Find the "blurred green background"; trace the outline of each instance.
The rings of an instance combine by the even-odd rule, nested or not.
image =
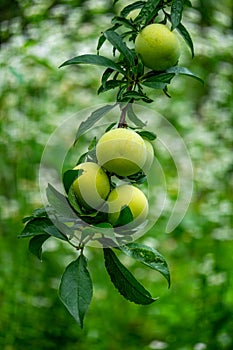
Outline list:
[[[58,350],[89,350],[139,350],[161,349],[178,350],[233,349],[233,288],[232,175],[232,116],[233,104],[232,83],[233,41],[232,2],[228,0],[218,2],[211,0],[193,0],[193,9],[184,12],[184,23],[191,33],[196,51],[195,59],[191,59],[188,50],[184,46],[183,63],[206,81],[204,87],[197,81],[184,77],[176,78],[170,89],[171,100],[159,92],[148,92],[155,101],[150,107],[164,115],[176,128],[184,140],[192,159],[194,171],[194,190],[191,205],[181,224],[170,234],[164,233],[173,200],[173,171],[166,159],[160,155],[167,178],[169,203],[153,230],[141,239],[160,251],[166,258],[171,269],[172,285],[168,291],[166,283],[159,274],[123,257],[125,263],[154,296],[161,297],[156,303],[146,307],[135,305],[124,300],[113,287],[104,268],[102,251],[92,248],[88,249],[89,266],[94,284],[94,296],[86,317],[84,331],[80,329],[58,299],[57,290],[63,269],[76,255],[75,251],[55,239],[46,244],[42,263],[29,253],[26,240],[18,240],[17,236],[23,228],[22,218],[42,205],[38,182],[38,171],[43,149],[50,135],[61,122],[83,108],[108,101],[113,101],[114,93],[98,96],[96,92],[103,69],[87,66],[58,69],[59,65],[67,59],[82,53],[94,53],[100,32],[109,27],[111,18],[117,10],[112,8],[112,1],[36,0],[2,0],[0,4],[1,37],[0,120],[0,204],[1,225],[0,230],[0,348],[4,350]]]

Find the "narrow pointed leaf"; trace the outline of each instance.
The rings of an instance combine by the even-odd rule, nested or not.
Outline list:
[[[187,68],[186,67],[175,66],[173,67],[169,68],[165,71],[167,72],[170,73],[173,73],[177,75],[179,74],[189,76],[199,81],[203,84],[204,83],[202,79],[193,73]]]
[[[112,89],[114,89],[122,85],[122,81],[116,80],[108,80],[108,82],[107,80],[103,86],[102,84],[98,90],[98,94],[108,91]]]
[[[194,47],[191,36],[190,35],[188,31],[182,23],[179,23],[176,28],[176,29],[181,35],[190,49],[192,56],[193,58],[194,56]],[[166,15],[170,22],[171,22],[171,16],[168,14],[166,14]]]
[[[164,257],[156,250],[148,246],[142,244],[136,243],[129,243],[129,244],[119,247],[125,254],[137,260],[155,270],[161,273],[166,279],[168,283],[169,288],[170,286],[170,274],[168,266],[166,261]]]
[[[86,152],[82,154],[79,158],[76,164],[77,165],[81,164],[81,163],[85,162],[85,160],[88,154],[88,152]]]
[[[160,74],[149,77],[142,81],[142,85],[152,88],[157,89],[163,89],[170,83],[172,79],[175,75],[175,73],[164,73]]]
[[[65,217],[75,217],[75,215],[70,206],[68,201],[66,197],[58,191],[50,184],[48,184],[46,191],[47,198],[50,204],[55,211],[59,214]]]
[[[48,217],[48,212],[47,214],[46,208],[42,207],[42,208],[35,209],[33,212],[33,216],[36,217]]]
[[[171,12],[171,19],[172,27],[171,29],[173,30],[180,24],[182,16],[183,6],[183,0],[174,0],[172,1]]]
[[[111,110],[114,108],[115,108],[116,104],[112,105],[106,105],[102,107],[91,113],[91,114],[86,120],[81,123],[78,129],[75,142],[76,142],[79,137],[89,129],[98,121],[103,117]]]
[[[103,45],[106,40],[105,36],[103,34],[99,37],[97,45],[97,52],[99,52],[99,51]]]
[[[89,64],[94,65],[101,66],[114,69],[120,73],[125,74],[125,72],[121,67],[121,66],[110,59],[104,56],[92,54],[85,54],[83,55],[77,56],[71,59],[64,62],[59,68],[69,65],[80,64]]]
[[[131,50],[129,49],[123,41],[120,35],[113,31],[107,30],[104,34],[105,36],[114,47],[121,53],[122,53],[126,60],[128,61],[129,65],[133,66],[134,64],[134,57]]]
[[[137,1],[133,3],[129,5],[128,5],[122,9],[120,15],[121,13],[121,16],[125,17],[132,11],[136,9],[138,9],[142,8],[145,3],[144,1]]]
[[[129,104],[127,110],[127,115],[129,119],[132,122],[138,127],[144,127],[146,124],[140,119],[138,117],[134,112],[133,109],[132,104]]]
[[[162,0],[149,0],[147,1],[146,1],[140,12],[138,16],[136,17],[135,22],[140,22],[145,19],[146,19],[146,23],[147,25],[150,21],[155,15],[158,11],[157,7],[161,1]]]
[[[147,86],[153,89],[162,89],[162,90],[168,85],[166,84],[170,84],[171,80],[174,78],[175,74],[175,73],[166,71],[168,72],[165,73],[157,74],[146,77],[147,78],[143,80],[141,84],[145,86]]]
[[[112,22],[120,25],[124,25],[126,28],[130,28],[133,31],[135,31],[135,25],[133,25],[131,21],[125,18],[118,16],[117,16],[113,18]]]
[[[143,83],[146,82],[159,82],[170,83],[171,79],[174,77],[175,73],[160,73],[162,74],[158,74],[148,77],[144,80],[143,79]]]
[[[104,34],[101,34],[98,40],[97,47],[97,52],[99,55],[99,52],[105,41],[106,41],[106,36],[105,38]],[[115,31],[119,26],[120,28],[120,24],[117,23],[115,24],[110,28],[107,30],[111,30]]]
[[[45,208],[43,206],[42,208],[38,208],[34,210],[31,216],[25,217],[23,218],[22,222],[25,223],[33,219],[34,218],[39,217],[43,217],[48,218],[48,214]]]
[[[42,252],[42,246],[47,239],[51,237],[50,236],[49,234],[42,234],[35,236],[30,239],[29,244],[29,251],[33,254],[40,260],[41,260]]]
[[[75,211],[80,215],[82,215],[82,211],[81,207],[80,207],[75,194],[74,191],[73,186],[70,186],[68,195],[68,199],[70,204]]]
[[[192,56],[193,58],[194,56],[194,47],[192,39],[189,33],[186,28],[185,28],[183,24],[180,23],[176,28],[177,30],[181,35],[184,39],[186,43],[190,49]]]
[[[125,206],[125,207],[121,209],[119,217],[117,221],[114,226],[121,226],[126,225],[133,221],[133,215],[129,207],[127,206]]]
[[[107,68],[104,72],[102,76],[101,82],[103,86],[104,88],[107,81],[113,72],[114,72],[113,69],[109,68]]]
[[[69,312],[79,324],[82,329],[83,327],[83,321],[88,308],[92,298],[93,293],[93,289],[92,282],[90,275],[87,268],[87,261],[84,255],[81,254],[77,259],[69,264],[66,269],[61,279],[59,290],[59,295],[61,300]]]
[[[136,91],[128,91],[124,93],[123,94],[121,100],[123,102],[132,102],[134,100],[140,100],[140,99],[144,101],[149,103],[153,102],[153,100],[147,97],[144,93]]]
[[[63,232],[61,232],[57,227],[53,225],[54,226],[50,226],[44,229],[46,230],[43,230],[51,236],[55,237],[64,241],[68,241],[68,238],[67,237],[64,232],[69,230],[69,228],[68,227],[64,227],[63,231],[65,231]],[[60,227],[61,225],[65,226],[64,224],[60,223],[60,224],[58,223]]]
[[[144,81],[143,83],[142,81],[142,85],[146,86],[153,89],[159,89],[163,90],[167,85],[167,83],[160,82],[156,81]]]
[[[50,219],[46,218],[34,218],[28,222],[27,223],[21,233],[18,237],[21,238],[33,237],[33,236],[44,233],[47,228],[53,225],[53,224]]]
[[[158,136],[154,133],[146,130],[141,130],[143,131],[137,131],[138,134],[143,138],[145,138],[151,141],[154,141],[157,137]]]
[[[88,146],[88,151],[92,151],[94,148],[95,150],[95,148],[97,144],[97,138],[95,135],[94,137],[90,142]]]
[[[121,295],[128,300],[137,304],[145,305],[153,303],[156,299],[151,297],[151,295],[135,278],[131,273],[120,261],[115,254],[112,249],[108,248],[104,248],[103,251],[104,251],[105,265],[107,271],[110,277],[112,282]]]

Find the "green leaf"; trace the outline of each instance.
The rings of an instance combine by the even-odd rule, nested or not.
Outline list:
[[[95,149],[97,144],[97,138],[95,135],[88,146],[88,151],[91,151]]]
[[[181,35],[184,39],[191,51],[192,57],[194,57],[194,47],[191,36],[190,35],[186,28],[185,28],[183,24],[180,23],[176,28],[177,30]]]
[[[38,208],[33,211],[33,216],[36,217],[48,217],[48,212],[47,214],[46,208],[42,207],[43,208]]]
[[[83,55],[77,56],[71,59],[66,61],[61,65],[60,64],[59,68],[69,65],[80,64],[89,64],[93,65],[102,66],[109,68],[113,68],[112,69],[117,71],[120,73],[125,74],[125,72],[121,67],[121,66],[110,59],[105,57],[105,56],[90,54],[85,54]]]
[[[132,53],[132,52],[126,45],[123,41],[120,35],[113,31],[108,30],[104,32],[104,34],[105,36],[114,47],[121,53],[122,53],[126,61],[128,61],[129,65],[132,66],[134,65],[134,56]]]
[[[93,293],[93,289],[92,282],[90,275],[87,268],[87,260],[82,253],[77,259],[69,264],[66,269],[61,279],[59,290],[59,295],[61,300],[69,312],[79,324],[82,329],[83,327],[83,321],[88,308],[92,298]]]
[[[104,243],[106,239],[107,238],[111,238],[111,243],[115,242],[113,243],[117,246],[117,242],[115,238],[115,232],[112,225],[106,222],[102,222],[93,226],[88,226],[88,227],[83,229],[82,232],[82,239],[87,237],[88,236],[101,235],[101,238],[98,239],[99,241]]]
[[[96,222],[95,219],[98,220],[99,217],[102,216],[106,216],[106,213],[98,212],[97,210],[93,209],[87,210],[87,209],[82,207],[78,202],[77,198],[74,192],[73,186],[70,186],[68,197],[69,202],[73,209],[78,213],[78,217],[85,221],[86,222],[94,224]]]
[[[105,36],[103,34],[99,37],[97,45],[97,52],[99,52],[99,51],[103,45],[106,40]]]
[[[76,163],[76,165],[78,165],[84,162],[88,154],[88,152],[86,152],[81,155]]]
[[[62,231],[69,233],[67,234],[71,234],[74,232],[65,225],[57,220],[53,222],[56,222],[56,227],[55,225],[50,219],[46,218],[35,218],[27,222],[27,223],[18,238],[27,238],[35,236],[42,234],[46,234],[45,233],[49,235],[65,241],[69,241],[65,234],[58,229],[58,227],[62,229]]]
[[[26,223],[34,218],[34,216],[26,216],[28,217],[24,217],[22,220],[22,223]]]
[[[147,130],[143,131],[145,130],[141,131],[137,131],[138,134],[143,138],[145,138],[151,141],[154,141],[157,137],[157,135],[152,132],[146,131]]]
[[[106,36],[105,38],[104,34],[101,34],[98,40],[97,47],[97,51],[98,55],[101,48],[106,40]],[[120,24],[117,23],[110,28],[107,30],[113,30],[113,31],[120,27]]]
[[[179,74],[184,75],[186,75],[198,80],[199,81],[203,84],[204,84],[204,82],[201,78],[197,76],[193,73],[187,68],[186,67],[174,66],[175,67],[168,68],[166,71],[166,72],[171,73],[173,73],[177,75]]]
[[[43,230],[51,236],[53,236],[64,241],[68,241],[68,239],[66,235],[62,232],[54,225],[52,226],[50,226],[44,229],[46,230]],[[67,230],[68,232],[69,228],[67,226],[61,223],[59,223],[57,224],[61,227],[62,225],[66,227],[63,228],[63,231]],[[73,231],[71,229],[71,231],[73,235]]]
[[[190,0],[184,0],[184,5],[190,7],[192,7],[192,4]]]
[[[121,209],[119,217],[117,221],[114,225],[114,227],[126,225],[133,221],[133,215],[129,207],[127,206],[125,206]]]
[[[133,109],[132,104],[129,104],[127,110],[127,115],[129,119],[130,120],[138,127],[144,127],[146,124],[141,120],[140,120],[134,112]]]
[[[121,13],[120,11],[121,16],[125,17],[132,11],[136,9],[142,8],[144,6],[145,2],[146,1],[137,1],[133,3],[129,5],[128,5],[121,10]]]
[[[49,238],[50,238],[50,235],[48,234],[39,234],[41,235],[34,236],[34,237],[30,239],[29,244],[29,251],[33,254],[40,260],[41,260],[42,254],[42,246],[45,241]]]
[[[152,74],[155,72],[152,72],[152,73],[144,76],[144,78],[143,82],[159,82],[170,83],[170,82],[175,75],[175,73],[163,73],[157,74],[159,73]]]
[[[63,182],[66,193],[68,194],[70,186],[73,184],[74,180],[78,178],[78,177],[82,175],[83,171],[82,169],[76,169],[78,170],[71,169],[73,170],[67,170],[63,175]]]
[[[157,14],[158,10],[157,6],[158,6],[161,1],[162,0],[150,0],[146,1],[139,14],[134,21],[138,23],[146,19],[145,25],[146,23],[147,25],[156,14]]]
[[[165,83],[154,81],[155,82],[149,81],[144,81],[146,82],[142,82],[142,85],[155,89],[161,89],[163,90],[167,85],[167,83]]]
[[[128,91],[122,94],[121,101],[124,102],[132,102],[132,100],[138,100],[142,99],[145,103],[146,102],[150,103],[154,101],[152,100],[146,96],[146,95],[141,92],[133,91]]]
[[[146,180],[147,182],[147,178],[145,174],[141,171],[142,172],[139,172],[135,174],[128,176],[127,177],[130,181],[131,183],[135,183],[140,184],[145,183]]]
[[[98,90],[98,94],[108,91],[112,89],[114,89],[122,85],[122,81],[118,80],[110,80],[106,82],[105,83],[105,84],[100,86],[100,88]]]
[[[105,133],[112,129],[116,124],[116,122],[111,123],[107,128],[106,127]]]
[[[176,28],[176,29],[181,35],[190,49],[191,51],[192,57],[194,57],[194,47],[191,36],[190,35],[188,31],[182,23],[179,23]],[[166,16],[169,20],[171,23],[171,16],[167,13],[166,12]]]
[[[46,194],[49,202],[53,209],[59,214],[65,217],[70,218],[74,218],[75,216],[74,212],[72,210],[66,197],[55,189],[51,184],[48,184],[48,186],[46,190]]]
[[[102,107],[91,113],[91,114],[86,120],[81,123],[78,129],[76,136],[75,143],[79,137],[89,129],[98,121],[103,117],[111,110],[114,108],[115,108],[116,104],[112,105],[106,105]]]
[[[80,207],[75,194],[74,191],[73,186],[70,186],[68,194],[68,199],[70,204],[75,211],[80,215],[84,214],[83,213],[81,207]]]
[[[105,265],[107,271],[110,277],[112,282],[121,295],[128,300],[137,304],[145,305],[150,304],[158,299],[152,298],[150,293],[139,283],[131,273],[119,260],[113,251],[109,248],[104,248],[103,251],[104,251]]]
[[[151,76],[150,76],[142,81],[141,84],[148,87],[156,89],[163,89],[165,88],[167,84],[169,84],[172,79],[175,75],[175,73],[161,73],[163,74],[158,74]]]
[[[45,232],[46,231],[44,230],[53,225],[53,224],[50,219],[46,218],[34,218],[28,222],[27,223],[21,233],[18,237],[19,238],[25,238],[34,236]]]
[[[36,217],[48,217],[48,214],[45,208],[43,207],[44,208],[39,208],[34,210],[31,216],[30,216],[23,218],[22,222],[25,223],[31,220]]]
[[[102,76],[101,82],[103,86],[104,88],[105,86],[105,84],[111,75],[114,71],[113,69],[109,68],[107,68],[104,72]]]
[[[173,30],[180,24],[182,16],[183,8],[183,0],[174,0],[172,1],[171,10],[171,20],[172,26],[171,30]]]
[[[129,42],[132,41],[134,42],[136,38],[138,31],[132,30],[128,30],[130,31],[127,31],[121,34],[122,39],[128,37],[126,36],[130,37],[128,39]],[[132,66],[132,70],[134,68],[138,68],[135,66],[133,68]]]
[[[129,243],[129,244],[122,246],[119,247],[122,252],[123,252],[127,255],[137,260],[155,270],[161,273],[166,279],[168,283],[169,288],[170,286],[170,274],[168,266],[166,261],[164,257],[156,250],[148,246],[142,244],[136,243]]]
[[[117,95],[116,100],[117,98],[118,103],[119,102],[122,100],[124,92],[126,91],[126,89],[125,85],[122,85],[119,89]],[[126,98],[126,101],[130,102],[130,99],[127,100]]]
[[[125,18],[118,16],[117,16],[113,18],[112,22],[118,24],[123,25],[128,28],[129,28],[133,31],[136,31],[135,25],[133,25],[131,21]]]

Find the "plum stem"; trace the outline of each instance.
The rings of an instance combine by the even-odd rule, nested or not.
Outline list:
[[[127,126],[126,119],[126,113],[130,103],[133,103],[134,99],[132,98],[129,103],[127,103],[125,107],[121,110],[121,114],[120,119],[118,124],[118,128],[127,128],[128,124]],[[130,84],[127,89],[127,91],[132,91],[133,87],[133,86],[134,85]]]
[[[127,127],[126,118],[126,114],[128,107],[129,104],[128,104],[122,109],[120,119],[118,124],[118,128],[125,128]]]

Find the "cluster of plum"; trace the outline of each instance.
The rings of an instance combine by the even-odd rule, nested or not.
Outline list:
[[[79,170],[79,176],[73,181],[72,188],[79,206],[88,211],[101,211],[107,213],[108,222],[113,226],[118,226],[120,214],[124,208],[128,207],[131,213],[130,220],[134,227],[144,222],[147,218],[149,206],[147,198],[143,191],[130,182],[130,176],[140,173],[146,174],[150,168],[152,164],[154,156],[154,150],[150,141],[142,137],[136,132],[127,128],[117,128],[109,131],[102,135],[96,145],[96,156],[97,162],[89,161],[84,162],[76,166],[73,170]],[[120,184],[116,184],[112,181],[113,177],[122,180]]]

